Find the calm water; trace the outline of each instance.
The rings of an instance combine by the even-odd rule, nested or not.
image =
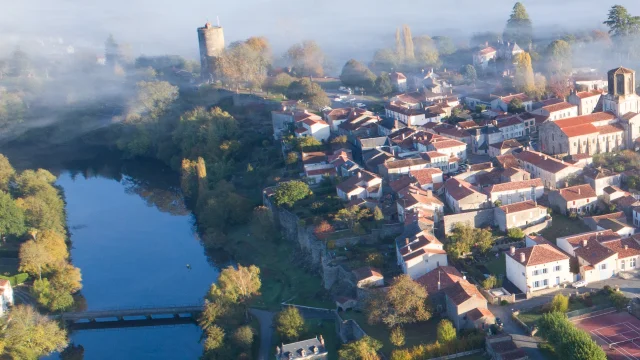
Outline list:
[[[182,203],[179,193],[157,178],[163,174],[156,174],[150,181],[121,175],[106,177],[65,173],[60,174],[58,184],[64,188],[67,204],[68,223],[72,233],[73,248],[71,252],[73,264],[81,269],[83,277],[83,293],[89,310],[171,305],[186,305],[199,303],[218,274],[218,269],[208,262],[203,249],[192,228],[192,218]],[[197,359],[202,351],[199,341],[201,331],[196,325],[176,325],[178,326],[75,331],[70,339],[85,348],[84,359]],[[191,271],[186,265],[191,264]]]

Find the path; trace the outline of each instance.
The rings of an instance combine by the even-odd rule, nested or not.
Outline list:
[[[25,305],[36,306],[36,302],[32,295],[31,295],[29,287],[25,286],[19,286],[21,285],[14,287],[14,295],[15,301]]]
[[[271,358],[273,329],[272,327],[274,314],[273,312],[251,308],[250,313],[257,318],[260,324],[260,349],[259,353],[258,360],[267,360]]]
[[[517,346],[525,350],[530,359],[535,360],[544,360],[546,359],[537,347],[541,341],[539,338],[530,336],[511,318],[512,311],[512,307],[510,306],[489,305],[489,308],[495,316],[500,318],[503,322],[503,330],[511,335]],[[525,300],[520,303],[523,303],[530,300]],[[519,305],[517,304],[509,304],[512,305]]]

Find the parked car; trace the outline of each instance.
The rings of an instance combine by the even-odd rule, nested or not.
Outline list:
[[[366,105],[362,103],[356,103],[356,107],[361,108],[367,107],[366,106]]]
[[[585,287],[587,284],[588,283],[584,280],[580,280],[575,282],[571,285],[575,288]]]

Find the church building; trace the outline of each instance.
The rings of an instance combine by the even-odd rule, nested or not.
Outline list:
[[[608,93],[603,96],[602,103],[602,111],[554,121],[547,121],[540,126],[540,137],[541,151],[551,155],[572,155],[585,153],[590,155],[634,148],[635,141],[640,137],[640,98],[635,91],[635,71],[621,67],[608,71]]]

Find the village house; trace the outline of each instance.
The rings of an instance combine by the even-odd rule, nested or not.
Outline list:
[[[430,168],[438,168],[446,174],[457,171],[459,165],[457,157],[452,158],[445,154],[440,153],[435,151],[426,151],[428,152],[419,153],[421,157],[426,160],[430,162]]]
[[[486,108],[491,108],[491,102],[493,99],[489,94],[485,93],[472,93],[464,97],[464,102],[470,109],[475,110],[479,106],[483,106]]]
[[[619,186],[612,185],[604,188],[603,191],[602,198],[605,203],[610,205],[611,204],[616,200],[630,195],[630,193],[621,189]]]
[[[627,216],[621,211],[613,213],[583,218],[583,222],[592,230],[598,230],[602,231],[606,230],[610,230],[616,233],[622,237],[627,237],[633,235],[635,232],[635,228],[627,223]]]
[[[524,50],[514,42],[505,42],[501,40],[497,48],[498,51],[497,58],[505,60],[506,63],[513,63],[515,58],[519,54],[524,53]]]
[[[499,110],[507,112],[509,104],[512,100],[517,99],[521,101],[525,111],[531,111],[533,106],[533,99],[529,98],[526,94],[522,93],[512,94],[504,96],[494,95],[494,99],[491,102],[491,109],[495,110]]]
[[[404,274],[409,275],[412,279],[416,279],[441,265],[448,266],[447,255],[443,248],[443,244],[428,231],[422,231],[411,237],[402,238],[402,236],[396,239],[396,253],[399,267],[400,265]]]
[[[550,204],[553,209],[565,215],[574,212],[580,214],[589,214],[595,211],[597,203],[597,196],[594,189],[588,184],[583,184],[552,191],[549,193],[548,198]]]
[[[331,177],[337,175],[336,170],[333,164],[329,163],[327,155],[323,152],[302,152],[302,159],[305,176],[307,183],[312,184],[320,183],[323,177],[327,176]]]
[[[276,360],[321,360],[328,359],[328,352],[325,346],[325,342],[321,334],[319,337],[288,344],[283,344],[280,346],[276,346],[276,354],[275,356]]]
[[[394,72],[390,74],[391,83],[395,91],[401,92],[405,92],[407,89],[407,80],[406,76],[402,73],[398,72]]]
[[[544,186],[541,179],[535,178],[530,180],[526,180],[497,184],[491,186],[485,189],[485,193],[487,193],[489,200],[494,204],[497,200],[502,204],[506,205],[527,200],[540,199],[544,193]]]
[[[496,59],[497,54],[497,50],[490,46],[484,48],[477,51],[473,54],[473,64],[475,68],[483,70],[487,69],[491,61]]]
[[[451,159],[456,159],[454,160],[464,162],[467,158],[467,144],[463,142],[456,140],[445,138],[438,139],[433,139],[427,146],[426,151],[435,151],[442,154],[446,154]]]
[[[494,157],[501,155],[509,154],[524,147],[516,140],[514,139],[508,139],[499,143],[491,144],[489,147],[489,156]]]
[[[495,323],[495,316],[487,309],[487,300],[474,285],[463,279],[444,289],[446,306],[447,317],[451,320],[456,329],[461,330],[467,328],[482,328]]]
[[[459,213],[468,210],[474,210],[491,207],[491,204],[488,200],[488,196],[473,188],[471,184],[465,181],[454,178],[449,178],[444,184],[444,191],[446,203],[454,213]]]
[[[369,111],[361,109],[352,109],[345,120],[340,122],[337,126],[337,135],[345,135],[350,143],[355,145],[358,138],[366,138],[378,135],[377,131],[378,127],[377,125],[381,120],[378,116]]]
[[[384,163],[379,166],[379,171],[382,176],[386,179],[390,180],[394,180],[400,177],[401,175],[408,174],[410,171],[415,170],[425,169],[431,167],[431,163],[427,160],[420,157],[419,158],[399,159],[391,159]]]
[[[570,270],[570,257],[558,249],[551,245],[545,244],[535,245],[519,249],[512,246],[506,257],[506,274],[508,279],[519,289],[525,294],[529,294],[540,290],[559,286],[573,281],[573,276]]]
[[[471,137],[471,149],[474,154],[488,154],[489,148],[491,144],[499,143],[503,141],[503,134],[497,127],[492,124],[487,124],[487,125],[474,129],[468,131]]]
[[[515,167],[509,167],[501,171],[499,182],[505,183],[510,182],[515,182],[527,180],[531,180],[531,175],[527,172],[519,168]]]
[[[14,296],[13,289],[9,281],[5,279],[0,279],[0,316],[4,316],[7,312],[10,306],[14,306]]]
[[[367,110],[365,110],[354,108],[337,108],[323,111],[323,118],[330,126],[331,132],[338,133],[338,126],[347,120],[353,111],[359,112],[363,112]]]
[[[548,120],[548,116],[544,115],[533,114],[529,112],[526,112],[519,115],[520,119],[522,119],[524,123],[525,127],[525,133],[530,134],[538,132],[538,130],[541,124]]]
[[[585,167],[582,172],[585,182],[589,184],[595,191],[598,196],[604,195],[604,188],[612,185],[615,186],[620,186],[621,182],[621,174],[613,172],[607,169],[598,168],[592,167]]]
[[[547,117],[549,121],[554,121],[566,118],[569,118],[578,116],[578,106],[572,104],[567,102],[561,101],[563,102],[555,102],[551,104],[543,104],[543,106],[537,109],[531,111],[532,114],[543,115]]]
[[[397,194],[398,198],[396,202],[399,221],[405,222],[405,213],[419,209],[430,212],[435,222],[439,222],[444,212],[444,205],[438,198],[434,196],[432,190],[423,190],[420,188],[410,185],[398,191]]]
[[[577,115],[574,116],[580,116],[590,114],[594,112],[602,96],[602,92],[597,90],[583,91],[579,91],[571,90],[570,94],[567,98],[567,102],[573,105],[577,106]]]
[[[526,150],[519,153],[514,153],[520,167],[531,174],[531,178],[538,178],[542,179],[544,186],[550,189],[555,189],[563,186],[566,179],[570,176],[575,174],[577,175],[581,173],[582,169],[571,165],[562,161],[541,153],[529,150]]]
[[[443,180],[443,173],[441,169],[437,168],[426,168],[428,169],[414,170],[409,172],[409,175],[416,181],[418,186],[424,190],[438,190],[442,186]]]
[[[502,141],[522,137],[525,135],[525,129],[524,122],[517,116],[512,116],[507,118],[501,119],[496,121],[495,126],[500,132],[502,136]]]
[[[522,202],[499,206],[494,208],[494,219],[501,231],[505,232],[509,229],[514,228],[520,228],[524,229],[530,226],[539,224],[545,221],[548,217],[547,208],[538,204],[533,201],[529,200]]]
[[[360,169],[355,174],[355,175],[347,179],[336,186],[338,197],[345,201],[349,201],[357,198],[361,199],[370,198],[374,198],[379,199],[382,195],[382,179],[375,174],[365,170]]]
[[[513,340],[511,335],[507,334],[499,334],[497,335],[487,336],[485,348],[492,360],[525,360],[530,359],[526,353],[522,348],[518,348]]]
[[[444,290],[462,280],[467,280],[454,266],[440,266],[414,280],[426,289],[432,304],[438,312],[444,310],[446,306]]]
[[[322,120],[317,116],[314,115],[314,118],[307,118],[301,121],[296,123],[296,127],[294,131],[296,137],[303,137],[307,136],[312,137],[321,142],[326,142],[329,138],[331,134],[330,127],[326,122]]]
[[[468,145],[472,144],[471,136],[469,132],[458,126],[456,126],[446,123],[442,123],[438,124],[434,123],[430,123],[421,127],[429,133],[440,135],[444,137],[466,143]]]
[[[585,72],[579,72],[573,75],[574,88],[584,91],[592,91],[596,90],[601,92],[603,91],[607,91],[608,87],[608,83],[607,79],[600,75],[591,71],[587,71]]]
[[[359,268],[352,271],[356,279],[356,287],[360,288],[364,288],[379,287],[384,285],[384,278],[380,271],[371,267],[367,266],[365,267]]]

